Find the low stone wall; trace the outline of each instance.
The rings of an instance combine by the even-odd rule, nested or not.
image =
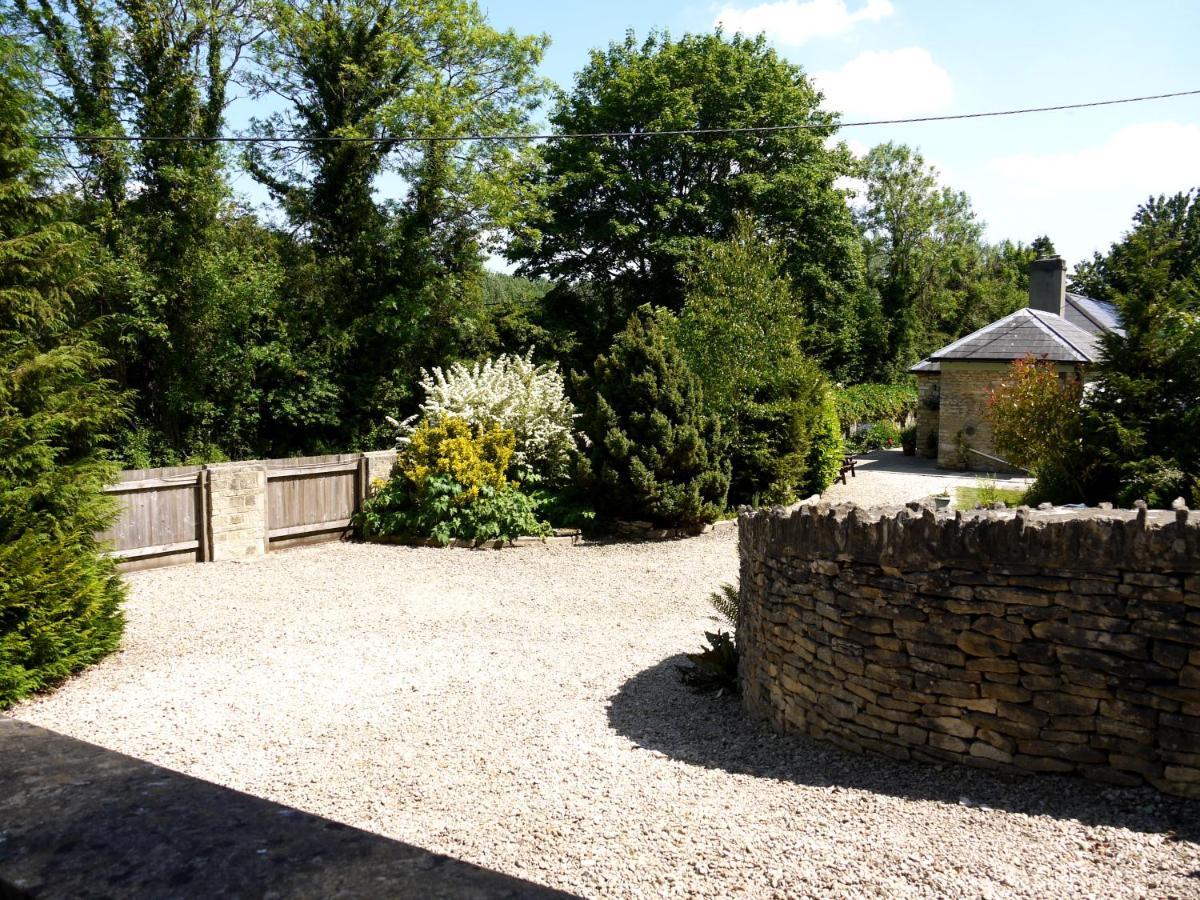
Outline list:
[[[955,514],[918,507],[875,510],[820,505],[744,513],[740,519],[741,609],[738,637],[744,706],[781,729],[892,757],[1034,772],[1072,773],[1120,785],[1151,784],[1166,792],[1200,798],[1200,517],[1179,511],[981,511]]]

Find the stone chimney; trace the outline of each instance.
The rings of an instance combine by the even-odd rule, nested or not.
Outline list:
[[[1030,265],[1029,308],[1062,315],[1065,307],[1066,283],[1066,263],[1060,256],[1036,259]]]

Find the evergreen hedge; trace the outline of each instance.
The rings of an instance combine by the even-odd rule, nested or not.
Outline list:
[[[63,221],[60,210],[46,198],[48,180],[31,139],[31,112],[37,109],[23,81],[26,64],[12,39],[0,37],[0,708],[50,686],[115,649],[121,637],[123,588],[112,560],[103,555],[93,535],[110,524],[115,508],[101,490],[116,474],[99,449],[108,431],[121,420],[122,399],[101,375],[107,361],[86,332],[73,331],[67,323],[72,296],[87,288],[89,247],[81,232]]]
[[[654,314],[644,307],[632,316],[607,353],[597,359],[590,375],[575,377],[583,429],[592,442],[582,475],[591,490],[598,521],[643,520],[664,528],[695,528],[713,520],[724,510],[730,478],[719,424],[705,412],[700,384]]]

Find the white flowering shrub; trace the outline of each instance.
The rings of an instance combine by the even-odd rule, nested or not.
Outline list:
[[[399,440],[403,444],[419,418],[434,422],[450,416],[465,420],[473,426],[485,428],[495,425],[514,432],[516,443],[513,464],[523,481],[533,473],[553,480],[563,476],[576,449],[575,408],[566,395],[564,379],[556,364],[534,365],[531,350],[524,355],[505,355],[469,366],[457,362],[445,371],[436,367],[430,372],[423,370],[421,384],[425,394],[420,414],[399,424]]]

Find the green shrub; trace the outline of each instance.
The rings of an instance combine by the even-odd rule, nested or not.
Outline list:
[[[895,423],[888,421],[872,423],[868,428],[856,432],[851,439],[852,446],[859,451],[869,451],[894,448],[901,444],[902,436],[901,430]]]
[[[551,532],[550,526],[538,518],[536,501],[504,477],[513,453],[514,433],[496,426],[473,429],[461,419],[446,417],[434,423],[421,422],[400,449],[392,477],[377,488],[356,517],[356,526],[363,537],[394,536],[431,539],[442,546],[456,539],[479,543],[528,536],[545,536]]]
[[[753,219],[738,217],[734,232],[727,240],[700,242],[685,273],[686,300],[677,320],[672,321],[672,337],[701,384],[708,412],[718,418],[728,440],[731,469],[730,504],[790,503],[805,486],[819,479],[808,469],[811,444],[822,417],[821,407],[827,386],[819,366],[803,354],[804,325],[797,311],[801,301],[785,272],[782,246],[763,238]]]
[[[917,408],[918,396],[916,388],[909,384],[873,384],[867,383],[836,389],[835,396],[838,416],[843,428],[848,432],[862,423],[888,421],[900,425]]]
[[[694,527],[713,521],[723,510],[729,486],[729,470],[718,423],[705,412],[701,387],[674,344],[668,340],[655,314],[645,308],[632,316],[607,353],[596,360],[591,375],[576,377],[584,431],[592,441],[583,475],[591,493],[599,521],[607,523],[617,520],[648,520],[658,527]]]
[[[842,436],[842,431],[832,394],[827,390],[819,408],[819,417],[814,429],[809,451],[808,466],[808,480],[802,487],[801,493],[807,495],[823,492],[838,477],[845,454],[845,447]]]
[[[904,428],[901,432],[900,441],[903,451],[907,455],[915,455],[917,439],[917,431],[915,425],[911,425]]]
[[[123,399],[103,377],[107,362],[89,335],[69,328],[72,297],[88,287],[90,244],[78,229],[66,223],[59,206],[45,198],[50,173],[41,172],[29,132],[32,100],[20,82],[25,63],[8,37],[0,37],[0,250],[0,709],[50,686],[115,650],[121,638],[124,590],[112,559],[105,556],[93,535],[110,525],[116,509],[101,488],[115,479],[115,470],[101,455],[106,438],[123,421]]]

